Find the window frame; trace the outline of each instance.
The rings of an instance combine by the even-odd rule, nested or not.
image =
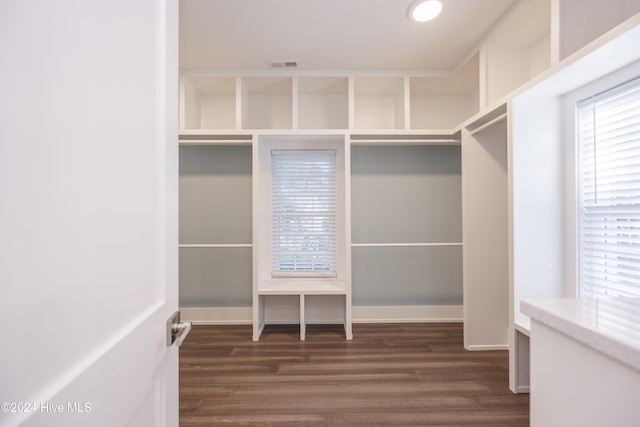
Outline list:
[[[562,263],[565,267],[563,274],[563,296],[579,298],[584,296],[580,289],[579,224],[578,152],[578,116],[577,103],[640,77],[640,61],[636,61],[582,85],[569,90],[558,98],[560,110],[559,122],[563,155],[562,178],[563,219],[562,224],[563,258]]]
[[[271,226],[272,243],[271,247],[272,261],[272,269],[271,276],[275,278],[292,277],[304,278],[309,277],[332,278],[337,277],[337,239],[338,206],[337,195],[338,190],[337,167],[337,152],[333,149],[315,150],[303,149],[271,149],[271,156],[271,215],[272,219]],[[274,167],[274,159],[278,158],[282,159],[288,156],[290,161],[296,158],[316,156],[321,160],[328,155],[332,157],[330,166],[332,174],[333,194],[329,197],[333,199],[323,201],[324,207],[329,207],[332,211],[314,211],[304,214],[299,211],[289,214],[281,213],[275,203],[276,199],[275,193],[276,187],[274,178],[276,171]],[[294,260],[291,268],[282,268],[283,261],[278,256],[285,256],[284,252],[278,254],[276,241],[278,234],[274,228],[278,216],[288,216],[298,221],[305,217],[309,217],[309,213],[316,217],[324,217],[322,234],[333,234],[329,238],[329,242],[325,245],[330,246],[325,260],[316,264],[308,258],[302,257],[300,253],[292,253]],[[310,245],[314,250],[323,245],[316,240]],[[333,229],[333,233],[326,233],[326,226]],[[298,204],[297,208],[304,207],[295,202],[294,203]],[[327,175],[321,178],[326,179]]]
[[[633,269],[640,255],[633,256],[633,244],[629,238],[630,230],[639,229],[628,224],[633,211],[639,204],[631,205],[631,210],[628,203],[617,203],[616,199],[638,191],[633,187],[624,190],[617,179],[606,185],[600,182],[607,180],[606,175],[615,172],[617,178],[623,178],[629,175],[638,175],[633,170],[626,174],[619,174],[620,160],[615,158],[609,161],[610,165],[606,165],[599,155],[606,149],[602,138],[607,137],[609,141],[614,140],[620,130],[622,114],[614,109],[610,104],[617,103],[624,97],[625,102],[640,103],[640,76],[631,80],[613,85],[600,93],[596,93],[576,103],[576,145],[577,163],[576,172],[577,204],[577,223],[578,295],[582,297],[618,296],[640,296],[640,283],[635,279],[624,279],[624,271]],[[615,117],[615,127],[611,129],[596,129],[607,117]],[[635,140],[630,156],[637,159],[640,148],[640,140]],[[593,229],[594,238],[583,239],[583,235]],[[607,147],[614,145],[618,151],[620,142],[608,142]],[[610,245],[614,250],[596,248],[604,244]],[[614,193],[599,201],[599,194],[604,195],[613,191]],[[611,223],[611,228],[597,223]],[[629,106],[625,106],[624,114],[630,111]],[[591,180],[593,184],[584,184],[584,180]],[[630,130],[636,134],[640,134],[640,130]],[[620,220],[624,221],[624,227],[620,226]],[[627,253],[623,258],[619,252]],[[609,192],[604,192],[604,188],[609,188]],[[640,107],[632,106],[636,111]],[[626,96],[633,92],[633,97]]]
[[[350,192],[349,167],[351,154],[346,150],[347,140],[346,135],[329,133],[316,135],[282,134],[273,133],[259,136],[254,145],[253,208],[253,258],[254,285],[259,293],[276,286],[283,286],[288,282],[295,288],[303,283],[318,282],[343,287],[350,279],[351,273],[350,258],[350,229],[348,213],[349,206],[347,202]],[[336,174],[337,210],[336,227],[337,232],[336,247],[336,277],[272,277],[272,233],[271,166],[271,150],[336,150]]]

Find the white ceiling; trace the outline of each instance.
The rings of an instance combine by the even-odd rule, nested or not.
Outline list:
[[[433,21],[425,23],[411,22],[408,18],[408,10],[414,0],[180,0],[180,65],[184,69],[221,70],[267,70],[269,60],[296,60],[300,70],[361,70],[448,73],[458,68],[475,52],[479,43],[492,27],[519,0],[442,0],[443,8],[441,15]]]

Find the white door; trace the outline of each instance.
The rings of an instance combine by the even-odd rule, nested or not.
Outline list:
[[[166,321],[177,308],[177,0],[0,0],[0,323],[0,426],[177,426],[177,348],[166,346]]]

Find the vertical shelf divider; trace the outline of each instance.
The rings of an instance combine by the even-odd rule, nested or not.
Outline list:
[[[351,130],[355,128],[355,106],[354,108],[355,100],[355,81],[353,76],[349,76],[348,79],[348,128]]]
[[[300,95],[299,90],[299,81],[297,76],[293,76],[291,84],[292,84],[292,91],[291,95],[292,97],[291,101],[292,109],[291,113],[292,115],[292,129],[295,130],[299,129],[299,99]]]
[[[236,116],[235,125],[235,129],[238,130],[242,129],[243,112],[242,105],[243,107],[242,98],[242,79],[240,76],[236,76],[235,81],[235,106]]]
[[[404,122],[404,129],[406,130],[411,129],[411,93],[410,80],[409,76],[404,76],[403,81],[403,100]]]
[[[301,293],[299,297],[299,304],[300,310],[299,314],[300,318],[300,340],[303,341],[306,339],[306,321],[305,298],[305,294]]]

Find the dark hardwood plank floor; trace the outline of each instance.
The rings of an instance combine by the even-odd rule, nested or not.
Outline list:
[[[268,327],[259,342],[251,342],[251,326],[195,326],[180,350],[180,427],[229,425],[250,426],[529,426],[529,395],[513,395],[508,388],[508,355],[506,351],[469,352],[463,349],[462,324],[353,324],[353,341],[346,341],[341,327],[309,325],[305,341],[300,341],[297,326]]]

